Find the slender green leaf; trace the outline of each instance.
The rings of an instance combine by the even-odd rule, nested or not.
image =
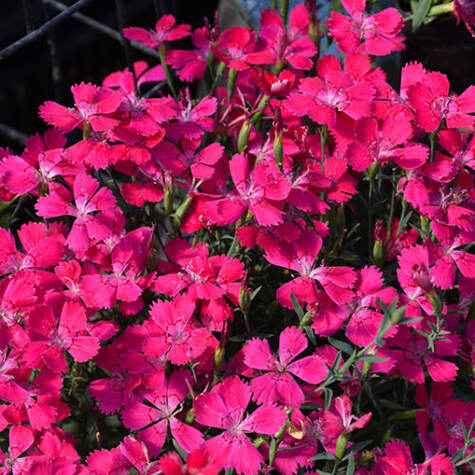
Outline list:
[[[320,453],[322,454],[317,454],[317,455],[313,457],[308,460],[309,462],[313,461],[324,460],[336,460],[336,458],[333,454],[329,453]]]
[[[324,409],[326,413],[329,409],[332,401],[333,396],[333,392],[332,389],[325,387],[324,390],[325,404],[325,408]]]
[[[307,336],[313,345],[316,346],[317,342],[316,341],[315,335],[313,329],[309,326],[308,325],[304,327],[305,333],[306,331]]]
[[[414,31],[422,24],[426,17],[430,9],[432,1],[430,0],[419,0],[415,8],[412,22],[413,30]]]
[[[354,475],[355,471],[355,463],[353,454],[350,454],[350,456],[348,462],[346,473],[346,475]]]
[[[349,355],[353,354],[353,347],[349,344],[340,340],[330,337],[329,336],[328,341],[328,342],[334,347]]]
[[[304,316],[304,312],[302,308],[292,292],[290,292],[291,301],[294,309],[300,321],[302,320]]]
[[[373,440],[365,440],[363,441],[357,442],[352,445],[345,450],[345,454],[344,459],[348,458],[352,453],[354,453],[359,452],[365,448],[373,442]]]

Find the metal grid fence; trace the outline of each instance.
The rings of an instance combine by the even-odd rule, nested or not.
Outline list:
[[[42,101],[53,98],[61,103],[70,100],[66,92],[71,84],[70,68],[80,69],[80,65],[65,67],[64,52],[66,45],[58,39],[57,30],[65,27],[73,29],[72,22],[81,25],[81,36],[95,36],[94,41],[104,38],[117,44],[114,48],[114,58],[104,58],[108,54],[103,52],[101,58],[95,58],[98,63],[110,59],[110,66],[106,73],[125,66],[132,70],[133,59],[148,57],[155,65],[159,60],[158,52],[137,42],[127,40],[122,33],[122,29],[131,24],[130,14],[139,11],[150,27],[157,18],[166,13],[175,14],[181,22],[180,13],[191,7],[189,0],[176,1],[164,0],[23,0],[19,2],[10,2],[8,7],[0,3],[0,14],[6,23],[6,13],[12,13],[15,8],[15,33],[18,37],[20,18],[24,26],[24,35],[6,45],[0,46],[0,71],[4,72],[0,93],[0,145],[6,144],[15,148],[23,145],[32,128],[29,118],[22,118],[18,116],[26,103]],[[84,13],[84,9],[94,11],[95,7],[108,10],[108,22],[93,17]],[[201,9],[203,15],[195,20],[199,22],[215,8],[217,2],[209,1]],[[15,72],[9,69],[28,68],[32,69],[22,81],[15,78]],[[95,63],[94,54],[101,51],[90,51],[87,58],[81,58],[76,54],[78,63],[88,61]],[[32,100],[33,93],[39,89],[43,89],[43,96]],[[35,57],[35,53],[41,50],[41,57]],[[66,41],[82,41],[72,37]],[[117,47],[121,48],[122,54],[117,55]],[[47,84],[43,84],[46,80],[41,78],[46,75],[48,79]],[[34,103],[29,106],[35,108],[40,104]],[[199,7],[194,4],[194,12]],[[49,71],[45,72],[47,62]],[[40,24],[36,25],[39,16]],[[68,54],[74,57],[76,53]]]

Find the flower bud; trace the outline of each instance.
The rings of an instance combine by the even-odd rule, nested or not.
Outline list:
[[[417,264],[413,266],[412,273],[412,277],[414,282],[422,289],[426,292],[431,292],[433,289],[432,279],[426,266],[423,264],[421,265]]]
[[[393,325],[400,323],[403,319],[405,315],[406,306],[405,305],[403,306],[398,308],[391,313],[390,320]]]
[[[373,259],[375,263],[378,267],[382,267],[384,260],[383,244],[382,241],[378,240],[374,242],[372,254]]]
[[[242,152],[247,148],[251,130],[251,125],[250,123],[247,119],[242,125],[239,133],[237,147],[238,153]]]
[[[265,443],[265,442],[264,438],[260,437],[259,437],[253,441],[254,446],[258,449],[264,445]]]
[[[239,291],[239,306],[242,312],[246,314],[248,312],[249,306],[249,290],[246,286],[242,286]]]
[[[182,219],[184,215],[192,201],[192,197],[188,196],[187,197],[183,202],[178,208],[174,215],[172,222],[174,228],[177,229],[180,225]]]
[[[377,162],[373,162],[366,170],[367,177],[368,176],[371,180],[374,179],[378,172],[380,168],[381,163],[379,161],[375,161]]]
[[[82,124],[82,134],[83,140],[85,140],[89,138],[91,133],[91,125],[89,122],[85,121]]]
[[[230,103],[234,92],[237,76],[237,70],[233,69],[230,69],[228,73],[227,90],[227,95],[229,104]]]
[[[338,438],[336,443],[335,454],[338,460],[342,460],[347,444],[347,436],[345,432],[343,432]]]
[[[427,295],[431,303],[434,310],[435,315],[439,316],[442,314],[443,306],[439,296],[435,290],[430,291]]]
[[[425,216],[421,216],[420,219],[421,228],[422,232],[422,238],[426,238],[430,233],[431,227],[429,218],[428,218]]]
[[[195,420],[194,409],[195,408],[191,407],[186,414],[185,419],[184,418],[185,423],[189,425],[193,424],[194,420]]]
[[[221,370],[222,366],[224,362],[225,353],[225,349],[222,343],[219,343],[214,353],[214,369],[216,374],[219,374]]]
[[[277,442],[275,438],[272,438],[271,442],[269,446],[269,465],[272,465],[275,459],[276,454],[278,445],[277,446]]]
[[[164,195],[164,207],[166,215],[169,216],[172,214],[173,208],[173,188],[168,186],[165,190]]]
[[[282,164],[283,156],[283,128],[281,112],[278,108],[275,113],[274,122],[274,141],[273,146],[274,158],[276,163],[280,168]]]

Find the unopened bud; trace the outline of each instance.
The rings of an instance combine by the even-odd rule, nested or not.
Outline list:
[[[372,363],[368,361],[364,361],[361,373],[362,375],[366,375],[370,370],[371,369]]]
[[[253,441],[254,446],[258,449],[263,446],[266,443],[264,439],[265,438],[259,437]]]
[[[165,214],[169,217],[172,213],[173,209],[173,187],[170,187],[165,189],[164,198],[164,206]]]
[[[237,70],[233,69],[230,69],[228,73],[227,90],[227,95],[229,104],[230,103],[234,92],[237,76]]]
[[[347,446],[347,436],[345,432],[343,432],[338,438],[336,443],[335,456],[336,456],[339,461],[343,458],[344,452]]]
[[[430,235],[431,224],[429,218],[428,218],[425,216],[421,216],[420,219],[421,229],[422,233],[422,237],[423,239]]]
[[[185,419],[185,423],[189,425],[193,424],[194,420],[195,420],[194,409],[195,408],[191,407],[186,414]]]
[[[278,445],[277,446],[277,442],[275,438],[272,438],[271,442],[269,446],[269,465],[271,466],[273,463],[275,459],[276,454]]]
[[[279,431],[274,434],[274,438],[276,439],[280,439],[283,437],[288,426],[288,421],[287,419],[283,426],[279,429]]]
[[[82,134],[83,140],[85,140],[89,138],[91,133],[91,125],[89,122],[85,121],[82,124]]]
[[[422,289],[426,292],[432,292],[433,288],[432,279],[429,272],[427,268],[424,264],[418,265],[420,264],[414,264],[412,271],[412,277],[415,283]]]
[[[300,327],[302,328],[309,325],[311,322],[313,318],[313,315],[311,311],[307,311],[304,315],[300,323]]]
[[[404,319],[406,307],[405,305],[396,309],[391,313],[390,320],[393,325],[395,325],[401,322]]]
[[[377,162],[373,162],[366,170],[367,177],[371,179],[371,180],[374,179],[378,172],[380,168],[380,164],[381,165],[379,161],[375,161]]]
[[[175,229],[178,229],[181,223],[181,221],[184,215],[192,201],[192,197],[188,196],[178,208],[174,215],[172,222]]]
[[[219,343],[214,353],[214,369],[216,374],[219,374],[221,370],[222,366],[224,362],[225,353],[225,349],[221,342]]]
[[[247,148],[249,140],[251,129],[251,125],[250,123],[247,119],[242,125],[239,133],[237,147],[238,153],[242,152]]]
[[[435,290],[430,291],[427,295],[431,303],[434,310],[435,315],[439,316],[441,315],[443,310],[443,306],[439,296]]]
[[[239,293],[239,306],[242,312],[246,314],[248,312],[249,306],[249,289],[244,286],[240,288]]]
[[[384,260],[383,244],[381,240],[378,240],[374,242],[372,254],[373,259],[375,263],[378,267],[382,267]]]

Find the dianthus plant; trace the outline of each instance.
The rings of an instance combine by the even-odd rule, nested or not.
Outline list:
[[[23,151],[0,149],[1,238],[0,255],[0,474],[245,474],[464,474],[474,469],[475,259],[473,248],[475,233],[475,85],[453,93],[446,75],[415,62],[403,65],[396,90],[374,59],[404,49],[403,16],[394,8],[379,9],[377,1],[347,0],[322,23],[317,19],[315,2],[309,0],[288,11],[288,1],[280,0],[280,9],[264,9],[259,27],[233,26],[223,31],[209,22],[194,30],[166,14],[150,29],[135,26],[124,29],[124,37],[160,51],[161,64],[134,63],[134,69],[114,72],[100,84],[74,84],[69,106],[47,100],[39,110],[49,129],[28,139]],[[329,55],[323,46],[334,42],[336,55]]]

